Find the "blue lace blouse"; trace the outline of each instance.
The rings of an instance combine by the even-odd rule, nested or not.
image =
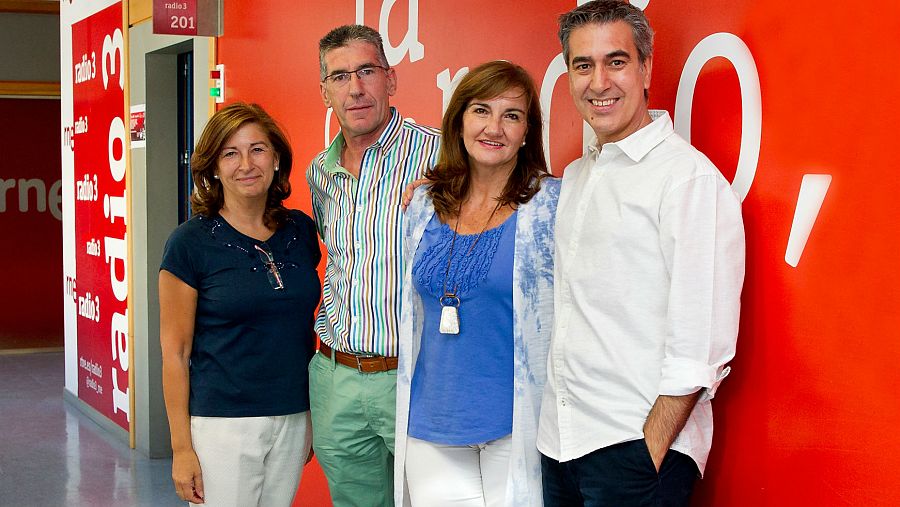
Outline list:
[[[413,264],[413,282],[423,302],[423,330],[417,368],[412,380],[409,428],[409,435],[422,440],[448,445],[469,445],[482,443],[508,435],[512,431],[514,350],[513,341],[513,262],[516,213],[501,225],[485,231],[477,241],[478,234],[458,235],[453,246],[449,270],[448,257],[454,233],[449,225],[441,223],[435,214],[426,227]],[[460,333],[456,335],[439,333],[442,306],[438,300],[444,294],[445,276],[447,291],[455,291],[461,302],[459,308]]]

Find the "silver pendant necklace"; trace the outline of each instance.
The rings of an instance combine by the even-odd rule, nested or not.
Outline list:
[[[458,287],[458,279],[452,291],[447,291],[447,286],[455,241],[458,234],[458,227],[462,206],[461,202],[457,215],[456,223],[454,227],[454,233],[448,253],[448,258],[443,285],[442,295],[439,299],[441,307],[441,316],[439,326],[439,332],[442,334],[450,334],[454,335],[459,334],[460,330],[459,309],[461,301],[457,293]],[[463,256],[463,260],[470,254],[487,228],[494,215],[502,206],[500,202],[497,203],[478,235]]]

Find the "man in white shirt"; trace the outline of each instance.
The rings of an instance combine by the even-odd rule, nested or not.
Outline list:
[[[675,133],[667,112],[651,116],[647,104],[652,66],[652,29],[641,10],[617,0],[600,0],[584,4],[560,17],[560,38],[568,68],[570,91],[577,108],[598,138],[581,158],[570,165],[564,173],[556,224],[555,317],[538,437],[546,506],[687,506],[696,476],[705,469],[712,438],[711,397],[729,370],[725,365],[734,356],[744,269],[744,235],[739,199],[712,163]]]

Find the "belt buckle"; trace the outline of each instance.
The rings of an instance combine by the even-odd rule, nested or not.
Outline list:
[[[364,359],[369,359],[375,357],[374,355],[368,354],[354,354],[354,356],[356,360],[358,372],[363,373],[367,373],[362,368],[362,364],[361,360]]]

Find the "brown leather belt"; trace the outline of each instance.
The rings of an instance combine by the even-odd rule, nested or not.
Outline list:
[[[362,373],[372,373],[383,372],[397,369],[398,365],[398,357],[393,357],[366,355],[356,355],[334,350],[323,342],[320,342],[319,352],[329,359],[334,355],[335,361],[340,364],[357,370]]]

